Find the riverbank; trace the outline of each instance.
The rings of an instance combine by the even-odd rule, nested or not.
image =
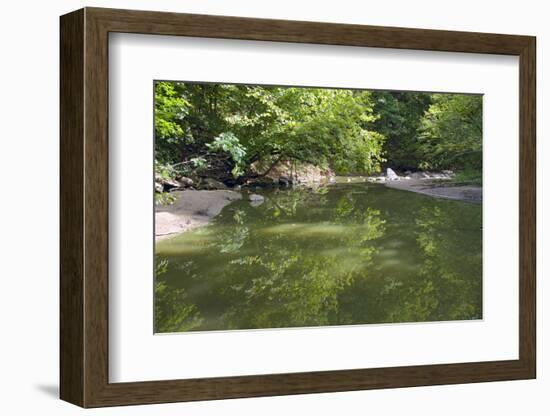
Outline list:
[[[410,179],[408,180],[398,180],[385,182],[385,186],[394,189],[407,191],[427,195],[432,197],[470,202],[480,204],[482,201],[482,187],[471,185],[460,185],[456,186],[444,180],[430,179]]]
[[[221,212],[223,208],[232,202],[243,198],[241,192],[223,189],[213,190],[197,190],[188,189],[181,191],[175,191],[171,193],[177,198],[171,205],[160,205],[155,208],[155,240],[159,241],[173,236],[180,233],[206,225]],[[482,188],[474,185],[453,185],[449,180],[429,178],[416,179],[406,178],[400,178],[396,180],[386,180],[382,183],[389,188],[417,193],[437,198],[465,201],[478,204],[482,202]],[[372,182],[368,177],[339,177],[335,182],[340,183]],[[263,197],[255,195],[259,200],[251,200],[253,206],[263,203]]]
[[[229,190],[186,190],[172,192],[176,197],[175,202],[169,205],[162,205],[155,207],[155,241],[159,241],[170,237],[176,234],[206,225],[214,217],[219,214],[225,206],[234,201],[242,198],[241,193]]]

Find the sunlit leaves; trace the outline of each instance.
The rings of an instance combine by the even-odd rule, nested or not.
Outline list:
[[[482,96],[478,95],[452,94],[434,94],[433,103],[427,111],[422,121],[420,132],[420,145],[419,150],[422,154],[423,160],[420,167],[429,168],[441,168],[472,169],[481,170],[482,160]]]
[[[171,158],[173,164],[189,167],[188,160],[202,158],[208,167],[220,169],[224,166],[214,166],[217,153],[230,154],[228,172],[236,177],[246,175],[251,164],[258,161],[269,161],[275,157],[282,157],[326,168],[331,167],[343,172],[377,172],[383,159],[382,149],[384,136],[371,128],[377,117],[374,112],[370,92],[333,89],[287,87],[269,87],[215,84],[190,84],[179,82],[158,82],[156,86],[156,101],[155,114],[158,158],[164,161]]]
[[[236,177],[243,175],[245,170],[245,166],[246,148],[241,145],[238,138],[232,133],[222,133],[211,142],[206,144],[207,148],[213,151],[223,152],[229,154],[234,164],[232,171],[233,176]]]

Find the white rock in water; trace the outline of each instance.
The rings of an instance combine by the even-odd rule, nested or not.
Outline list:
[[[399,180],[399,176],[390,168],[387,168],[387,172],[386,175],[388,180]]]
[[[265,199],[263,196],[256,194],[251,194],[249,195],[250,205],[253,207],[257,207],[263,204]]]
[[[255,202],[262,202],[264,201],[264,197],[262,195],[254,194],[250,194],[249,196],[249,200]]]

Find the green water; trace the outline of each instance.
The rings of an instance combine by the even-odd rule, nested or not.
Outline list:
[[[155,287],[155,310],[156,332],[174,332],[196,330],[219,330],[459,320],[481,319],[482,313],[482,253],[481,205],[439,199],[367,183],[346,183],[312,190],[303,189],[259,191],[266,199],[262,205],[253,207],[246,197],[229,205],[207,226],[158,243],[156,248],[157,272]]]

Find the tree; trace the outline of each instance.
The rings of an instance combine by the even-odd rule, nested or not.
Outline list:
[[[387,165],[400,169],[469,169],[481,172],[482,98],[477,95],[353,90],[321,88],[279,87],[171,82],[155,83],[155,154],[158,175],[171,177],[179,175],[211,176],[223,181],[238,181],[260,174],[251,167],[257,163],[268,167],[282,160],[300,162],[334,170],[340,174],[357,173],[370,174],[378,172],[387,159]]]
[[[418,151],[419,145],[418,129],[421,125],[424,114],[432,101],[431,94],[427,93],[376,91],[372,93],[374,102],[374,112],[379,116],[374,125],[375,130],[386,137],[384,148],[387,159],[387,165],[399,169],[417,169],[421,160],[421,156]]]
[[[422,155],[422,161],[419,167],[428,168],[469,169],[481,171],[482,165],[482,96],[478,95],[452,94],[433,94],[433,101],[423,118],[420,130],[420,142],[419,151]]]
[[[331,166],[342,172],[377,172],[383,159],[383,135],[371,129],[376,118],[370,92],[332,89],[306,88],[269,87],[217,84],[190,84],[179,82],[157,82],[156,87],[155,122],[157,161],[175,168],[180,173],[192,172],[221,178],[245,176],[250,173],[250,166],[257,161],[270,162],[284,159],[299,161],[325,167]]]
[[[168,163],[174,160],[174,153],[179,153],[181,145],[188,142],[188,136],[185,126],[182,122],[188,114],[190,105],[176,90],[174,83],[168,82],[155,82],[155,159],[161,163]]]

